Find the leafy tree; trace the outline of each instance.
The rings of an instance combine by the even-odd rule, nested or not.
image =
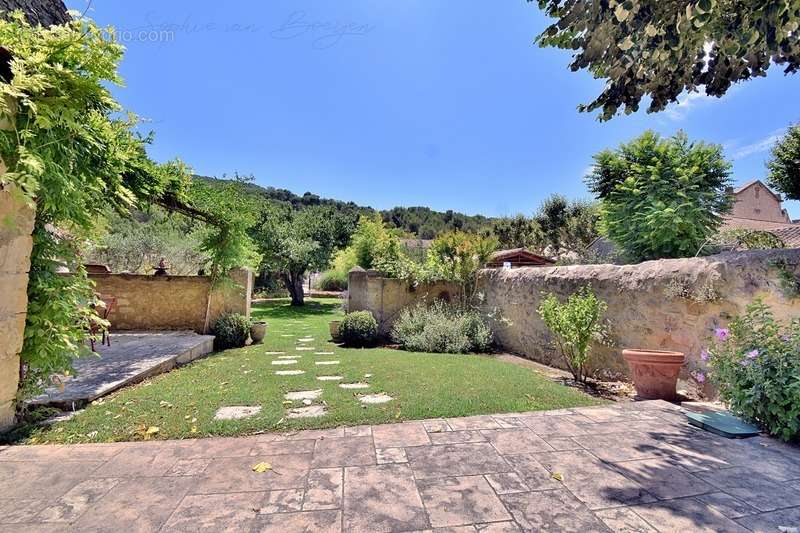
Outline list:
[[[601,200],[600,217],[601,230],[632,259],[639,260],[691,256],[717,231],[722,221],[721,216],[731,209],[731,198],[727,192],[731,166],[724,158],[720,146],[701,143],[691,143],[683,132],[664,140],[654,132],[649,131],[615,150],[606,150],[594,156],[595,163],[591,174],[585,177],[589,188]]]
[[[297,211],[281,206],[268,206],[263,213],[261,223],[256,233],[256,238],[261,252],[264,256],[264,268],[279,274],[291,296],[292,305],[304,305],[303,279],[309,270],[320,270],[326,268],[337,245],[342,245],[346,240],[350,223],[349,219],[338,214],[335,208],[328,206],[316,206]]]
[[[207,263],[208,258],[200,250],[201,230],[194,221],[177,214],[170,214],[162,208],[155,208],[147,212],[135,210],[130,213],[121,214],[113,212],[108,215],[108,223],[106,232],[92,248],[86,259],[90,263],[106,264],[114,272],[126,272],[142,274],[153,274],[152,268],[163,256],[169,264],[169,272],[174,275],[194,275]]]
[[[795,0],[686,0],[663,2],[648,0],[579,1],[575,0],[537,0],[540,8],[557,20],[538,37],[538,44],[575,51],[570,66],[573,71],[585,69],[606,82],[603,92],[591,103],[579,106],[580,111],[600,110],[600,120],[611,119],[622,107],[626,113],[636,112],[645,95],[651,100],[647,112],[661,111],[685,90],[693,91],[702,86],[709,96],[723,96],[733,83],[765,75],[771,64],[781,65],[787,74],[796,72],[800,63],[800,4]]]
[[[542,251],[545,246],[545,236],[538,222],[520,214],[513,217],[506,217],[498,219],[494,222],[491,232],[497,239],[499,247],[503,249],[526,248],[532,251]]]
[[[553,293],[548,294],[538,307],[538,314],[553,334],[557,345],[567,367],[577,381],[586,383],[587,378],[591,342],[604,340],[605,330],[600,320],[607,309],[607,304],[603,301],[598,299],[588,285],[570,295],[563,304]]]
[[[792,125],[786,133],[776,144],[772,150],[771,156],[767,164],[769,170],[768,181],[770,186],[782,193],[789,199],[800,200],[800,125]]]
[[[460,298],[462,307],[467,307],[474,304],[477,293],[477,272],[484,267],[497,247],[497,240],[492,237],[488,237],[457,231],[442,235],[435,240],[428,251],[428,257],[426,266],[427,274],[431,279],[452,281],[458,283],[462,291]]]
[[[570,251],[580,251],[586,248],[597,235],[597,213],[596,206],[589,202],[578,200],[569,201],[565,196],[554,194],[546,198],[533,218],[539,225],[543,233],[545,246],[549,247],[552,252],[557,253],[563,250]]]

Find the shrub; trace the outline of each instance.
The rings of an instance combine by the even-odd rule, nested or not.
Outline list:
[[[228,313],[220,316],[213,325],[212,332],[215,336],[215,344],[218,349],[236,348],[244,346],[248,338],[251,324],[251,320],[243,315],[235,313]]]
[[[622,249],[626,256],[638,260],[693,256],[709,238],[717,233],[722,221],[721,216],[730,210],[731,197],[727,190],[731,165],[724,159],[721,146],[691,143],[683,132],[665,140],[655,133],[649,131],[614,151],[606,150],[596,155],[592,173],[586,178],[589,188],[601,200],[600,217],[601,231]]]
[[[450,305],[438,299],[430,307],[422,303],[404,309],[395,323],[392,333],[393,340],[409,351],[440,353],[464,353],[488,351],[492,341],[492,331],[477,311]]]
[[[718,387],[720,396],[729,406],[731,410],[749,421],[757,424],[772,435],[787,441],[800,438],[800,319],[796,318],[789,324],[783,324],[776,321],[770,308],[757,299],[747,309],[744,315],[735,318],[727,328],[717,329],[711,347],[701,352],[701,359],[707,361],[713,383]],[[702,372],[695,372],[695,379],[702,382],[706,378]]]
[[[342,320],[339,329],[339,336],[345,345],[359,347],[372,345],[377,341],[378,335],[378,323],[369,311],[356,311],[347,314]]]
[[[602,340],[605,330],[601,323],[601,319],[607,308],[607,304],[596,297],[588,285],[569,296],[565,303],[561,303],[555,295],[551,293],[542,301],[537,312],[555,337],[556,343],[569,370],[577,381],[586,382],[589,357],[589,350],[592,340]]]
[[[348,274],[333,270],[329,270],[322,274],[319,281],[319,289],[325,291],[342,291],[347,290],[348,282]]]

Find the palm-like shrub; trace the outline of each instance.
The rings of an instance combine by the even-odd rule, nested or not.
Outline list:
[[[631,260],[641,260],[693,256],[710,237],[717,233],[722,221],[721,216],[730,210],[731,198],[727,191],[731,165],[723,158],[721,146],[690,142],[682,132],[665,140],[655,133],[648,131],[638,138],[613,150],[607,150],[596,155],[592,172],[586,179],[590,189],[601,200],[600,217],[601,231],[620,247]]]

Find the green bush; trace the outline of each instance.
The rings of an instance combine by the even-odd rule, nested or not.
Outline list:
[[[219,349],[236,348],[244,346],[248,338],[251,324],[251,320],[243,315],[235,313],[228,313],[219,317],[213,326],[212,332],[215,336],[215,347]]]
[[[796,318],[789,324],[783,324],[776,321],[770,308],[758,299],[749,306],[744,314],[731,321],[728,328],[717,328],[711,347],[701,352],[701,359],[707,361],[712,381],[718,388],[721,397],[729,406],[731,410],[749,421],[757,424],[772,435],[788,441],[800,438],[800,319]],[[705,374],[699,371],[694,373],[694,378],[701,382],[705,381]]]
[[[477,311],[454,306],[437,299],[430,307],[422,303],[403,309],[392,330],[392,339],[408,351],[440,353],[458,353],[487,352],[492,342],[492,331]]]
[[[322,274],[319,281],[319,289],[325,291],[343,291],[347,290],[348,282],[348,274],[334,270],[329,270]]]
[[[359,347],[372,345],[378,340],[378,323],[369,311],[356,311],[347,314],[342,320],[339,329],[339,336],[345,345]]]
[[[596,297],[588,285],[569,296],[565,303],[561,303],[555,295],[551,293],[542,301],[537,312],[555,337],[557,346],[563,357],[567,367],[577,381],[585,382],[587,377],[590,344],[594,340],[602,340],[605,332],[600,320],[607,309],[607,304]]]
[[[724,158],[721,146],[690,142],[684,133],[665,139],[649,130],[641,136],[615,150],[606,150],[596,155],[593,170],[586,178],[589,188],[600,200],[600,231],[621,248],[625,255],[636,261],[676,257],[691,257],[717,232],[722,222],[722,216],[731,210],[731,196],[727,191],[731,166]]]

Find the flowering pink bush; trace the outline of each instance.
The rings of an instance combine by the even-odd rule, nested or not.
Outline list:
[[[701,352],[701,359],[707,362],[711,379],[718,388],[722,399],[727,403],[732,411],[759,425],[767,432],[788,441],[800,437],[800,317],[789,324],[782,324],[776,321],[770,308],[757,299],[747,309],[745,314],[734,319],[727,328],[716,328],[711,346]],[[705,382],[706,374],[698,371],[692,374],[699,383]]]

